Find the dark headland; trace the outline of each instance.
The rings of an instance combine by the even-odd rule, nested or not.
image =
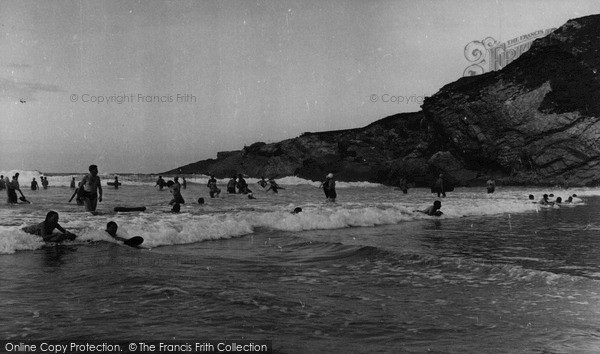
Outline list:
[[[403,177],[417,186],[428,186],[442,172],[449,183],[458,186],[482,185],[490,176],[503,185],[547,185],[592,186],[600,183],[600,14],[571,20],[545,37],[535,41],[529,50],[500,71],[462,78],[443,87],[434,95],[425,99],[420,112],[398,114],[377,121],[363,128],[303,134],[299,137],[269,144],[258,142],[237,151],[219,152],[216,159],[203,160],[168,171],[162,174],[213,174],[220,178],[227,178],[238,172],[253,177],[281,177],[293,175],[310,180],[322,180],[327,173],[333,172],[340,181],[367,181],[395,185]]]

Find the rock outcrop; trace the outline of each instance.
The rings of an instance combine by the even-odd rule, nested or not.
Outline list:
[[[239,151],[219,153],[217,159],[200,161],[165,173],[213,173],[222,178],[241,172],[254,177],[278,177],[293,175],[319,181],[329,172],[335,172],[337,180],[377,182],[394,185],[403,177],[417,185],[430,185],[437,173],[444,173],[450,185],[481,185],[489,176],[504,184],[538,184],[598,185],[600,181],[600,14],[572,20],[549,35],[535,41],[529,50],[502,70],[460,79],[443,87],[440,91],[424,100],[421,112],[400,114],[385,118],[359,129],[304,134],[300,137],[271,144],[255,143]]]
[[[595,185],[600,181],[600,71],[600,16],[595,15],[572,20],[546,37],[536,40],[530,50],[502,70],[478,76],[463,78],[442,88],[439,92],[424,101],[423,111],[430,125],[436,131],[435,140],[440,142],[439,148],[447,151],[463,163],[464,168],[475,171],[490,171],[503,176],[506,182],[525,184],[543,184],[568,183],[572,185]]]

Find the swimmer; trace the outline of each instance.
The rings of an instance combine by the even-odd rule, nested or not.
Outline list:
[[[434,201],[433,205],[429,207],[424,210],[420,211],[421,212],[428,215],[433,216],[440,216],[444,213],[439,210],[441,207],[441,203],[439,200],[435,200],[437,201]]]
[[[544,194],[541,200],[537,202],[539,203],[537,204],[544,205],[553,205],[554,203],[549,201],[548,198],[548,194]]]
[[[77,236],[64,229],[58,222],[59,220],[59,214],[54,211],[49,211],[46,216],[45,220],[38,224],[25,227],[22,230],[27,233],[40,236],[47,242],[60,242],[66,240],[74,240]],[[53,232],[56,228],[57,229],[64,234],[61,235],[54,235]]]
[[[270,185],[265,192],[265,193],[271,190],[275,193],[277,194],[279,189],[286,189],[284,188],[279,186],[273,178],[270,178],[268,182]]]
[[[297,207],[290,213],[293,214],[297,214],[301,212],[302,212],[302,208],[298,207]]]
[[[265,188],[267,185],[268,184],[264,177],[265,176],[261,177],[261,180],[256,183],[258,184],[263,188]]]
[[[572,202],[575,203],[582,203],[583,201],[582,199],[577,196],[577,194],[573,194],[572,197]]]

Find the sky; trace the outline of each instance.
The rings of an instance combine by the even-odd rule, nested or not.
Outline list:
[[[164,1],[0,1],[0,170],[37,170],[43,172],[86,172],[89,164],[98,164],[101,173],[158,173],[204,159],[215,158],[218,151],[238,150],[255,142],[274,142],[296,137],[303,133],[362,127],[394,113],[419,111],[423,98],[437,92],[443,86],[460,78],[469,64],[463,50],[469,42],[491,37],[501,42],[538,30],[559,27],[570,19],[600,13],[600,0],[455,0],[409,0],[387,1],[368,0]]]

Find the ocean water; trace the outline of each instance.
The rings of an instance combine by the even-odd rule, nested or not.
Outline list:
[[[318,183],[290,177],[279,181],[285,189],[278,194],[267,193],[250,179],[256,200],[224,193],[217,199],[208,198],[207,176],[189,177],[181,214],[169,213],[170,192],[154,189],[154,176],[119,176],[123,184],[119,190],[104,185],[104,201],[99,204],[100,215],[93,216],[71,202],[70,175],[50,176],[49,190],[30,191],[26,187],[38,171],[21,172],[21,188],[32,204],[8,205],[0,202],[0,332],[6,340],[68,339],[93,340],[162,340],[231,339],[272,340],[275,353],[509,352],[536,353],[599,352],[600,344],[600,189],[498,188],[495,194],[487,194],[483,188],[459,188],[441,200],[443,217],[431,217],[415,211],[431,205],[437,198],[426,189],[411,189],[407,195],[390,187],[367,183],[338,183],[338,202],[326,202]],[[47,246],[40,238],[20,231],[20,227],[41,222],[49,209],[59,212],[61,226],[79,235],[76,241]],[[581,199],[574,205],[543,209],[526,198],[533,193],[538,200],[544,192],[565,198],[575,192]],[[143,236],[143,249],[130,248],[110,239],[103,231],[108,220],[118,222],[120,236]],[[114,206],[147,206],[146,212],[114,213]],[[298,214],[289,213],[297,206],[304,210]],[[202,206],[195,201],[201,196],[207,201]],[[218,182],[224,192],[225,180]],[[105,184],[113,176],[103,176]]]

